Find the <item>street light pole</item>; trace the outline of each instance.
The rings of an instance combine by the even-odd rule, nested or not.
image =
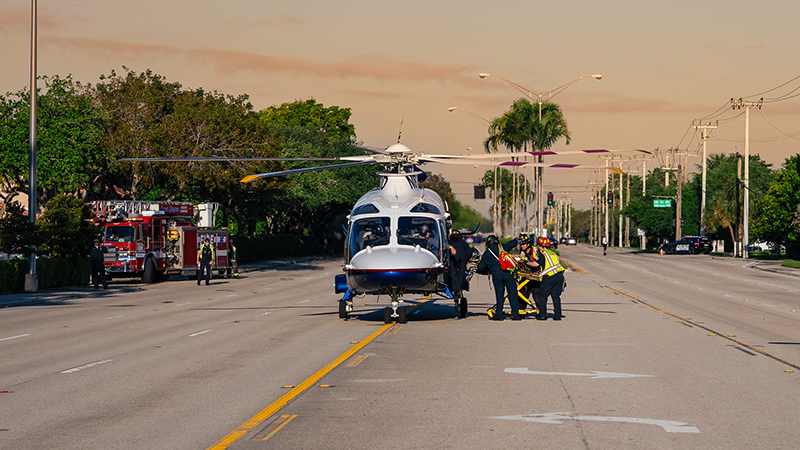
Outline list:
[[[602,74],[584,75],[554,89],[548,92],[542,93],[535,93],[530,89],[523,86],[497,74],[484,73],[480,73],[478,77],[483,78],[494,76],[499,78],[520,92],[532,99],[536,96],[536,100],[538,104],[539,122],[542,118],[542,107],[544,96],[549,100],[572,85],[585,78],[591,77],[598,80],[602,79]],[[541,233],[543,226],[543,215],[544,203],[542,199],[544,186],[543,177],[543,168],[539,167],[534,170],[536,180],[534,181],[536,185],[537,225],[537,233]],[[538,160],[539,164],[543,162],[543,156],[539,155]]]
[[[37,139],[37,5],[36,0],[32,0],[31,19],[31,66],[30,97],[29,164],[29,185],[28,218],[30,223],[36,225],[37,202],[36,167]],[[25,276],[24,288],[25,292],[34,292],[38,291],[38,282],[36,268],[36,263],[35,246],[31,244],[31,252],[28,259],[29,263],[29,273]]]

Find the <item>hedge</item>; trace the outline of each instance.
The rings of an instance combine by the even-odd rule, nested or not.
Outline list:
[[[38,285],[38,289],[48,289],[69,286],[84,286],[88,284],[91,274],[90,264],[88,258],[73,259],[69,258],[39,258],[36,265]],[[0,261],[0,292],[20,292],[24,290],[25,277],[29,270],[27,259],[17,259],[9,261]]]

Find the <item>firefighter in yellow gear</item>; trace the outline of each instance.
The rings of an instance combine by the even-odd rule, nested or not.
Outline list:
[[[229,266],[227,272],[227,278],[233,277],[238,278],[239,276],[238,265],[236,257],[237,255],[237,251],[235,246],[232,240],[229,240],[229,252],[228,256]]]
[[[541,281],[538,306],[539,312],[536,317],[537,320],[547,320],[547,300],[549,296],[552,299],[553,305],[553,320],[562,320],[561,297],[565,284],[564,277],[564,268],[560,263],[558,255],[551,249],[552,245],[548,238],[540,238],[536,244],[536,258],[531,265],[541,267],[540,277]]]

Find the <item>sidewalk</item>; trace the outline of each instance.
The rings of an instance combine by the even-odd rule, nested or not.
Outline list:
[[[94,289],[91,285],[79,287],[75,286],[43,290],[33,293],[20,292],[0,293],[0,308],[47,303],[58,303],[79,298],[94,298],[112,295],[146,290],[148,285],[142,284],[137,278],[131,278],[127,280],[123,279],[124,285],[116,284],[112,281],[109,285],[109,289]],[[277,267],[299,264],[303,264],[318,261],[341,260],[341,257],[306,256],[308,257],[291,257],[274,260],[239,265],[240,273],[254,272],[273,269]]]
[[[782,266],[782,261],[754,260],[750,266],[750,267],[761,270],[769,272],[792,276],[800,278],[800,269],[790,267],[786,267]]]

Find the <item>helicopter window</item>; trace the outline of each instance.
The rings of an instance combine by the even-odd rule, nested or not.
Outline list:
[[[439,208],[434,205],[427,203],[419,203],[413,207],[410,211],[411,212],[429,213],[434,214],[441,214]]]
[[[425,248],[438,255],[441,244],[441,238],[440,227],[434,219],[423,217],[400,217],[398,220],[398,228],[397,233],[399,245],[419,245],[421,248]]]
[[[406,177],[412,189],[417,189],[419,188],[417,176],[410,176]]]
[[[368,246],[380,246],[389,244],[390,228],[390,219],[387,217],[374,217],[357,220],[353,223],[349,237],[350,240],[349,245],[350,254],[354,255]]]
[[[377,207],[376,207],[372,204],[366,204],[368,205],[364,205],[360,206],[353,211],[352,216],[364,214],[369,214],[378,213],[380,212]]]

